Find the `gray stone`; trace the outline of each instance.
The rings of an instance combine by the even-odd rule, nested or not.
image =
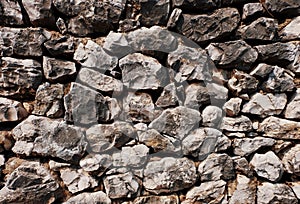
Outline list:
[[[103,46],[104,49],[115,55],[119,58],[121,58],[133,52],[133,50],[131,46],[130,47],[129,42],[127,39],[127,34],[123,33],[118,33],[111,31],[106,37]]]
[[[300,14],[299,3],[299,1],[297,0],[288,0],[290,1],[284,0],[285,1],[277,0],[266,0],[265,3],[268,10],[272,13],[278,15],[292,16],[296,16]]]
[[[75,52],[75,47],[76,41],[73,37],[69,36],[57,36],[59,37],[54,37],[51,39],[45,42],[44,45],[47,50],[51,55],[60,57],[61,56],[73,56],[73,55]]]
[[[63,182],[71,193],[76,193],[84,190],[87,189],[95,187],[98,185],[97,181],[93,178],[86,172],[85,172],[81,169],[76,169],[66,168],[60,170],[60,176]]]
[[[226,115],[231,116],[237,116],[239,114],[242,102],[242,99],[240,98],[231,98],[223,105],[223,109],[226,113]]]
[[[263,136],[269,137],[277,139],[295,139],[299,140],[300,138],[300,122],[297,122],[289,120],[278,118],[279,117],[270,116],[262,121],[259,126],[258,131],[262,132]]]
[[[273,146],[276,142],[274,139],[270,138],[258,137],[254,137],[256,138],[240,138],[234,139],[233,146],[234,150],[234,154],[241,156],[247,156],[255,152],[262,147],[268,147]]]
[[[104,178],[104,186],[107,194],[111,199],[124,198],[131,198],[135,196],[137,194],[140,187],[139,181],[131,172],[127,172],[125,173],[121,173],[114,175],[110,175]]]
[[[243,6],[243,10],[242,19],[245,20],[250,20],[256,17],[260,16],[264,13],[264,9],[261,3],[248,3]]]
[[[20,121],[27,117],[28,113],[27,112],[23,106],[22,103],[18,102],[19,101],[12,100],[5,98],[0,97],[0,123],[5,122],[11,122]]]
[[[250,179],[247,177],[243,175],[237,175],[237,179],[235,181],[235,189],[229,201],[229,204],[238,204],[242,203],[247,204],[251,204],[255,203],[256,199],[256,185],[257,187],[256,180],[254,179]]]
[[[300,16],[299,16],[295,18],[292,21],[280,31],[280,37],[284,40],[295,40],[300,39],[300,30],[299,26],[300,22]]]
[[[202,11],[212,10],[221,6],[221,1],[219,0],[198,0],[192,1],[176,0],[172,0],[172,4],[177,7],[179,7],[185,10],[185,11],[189,11],[193,10]]]
[[[133,126],[129,123],[118,121],[115,122],[111,124],[101,124],[95,125],[86,130],[86,137],[88,141],[90,144],[91,150],[94,152],[101,152],[115,148],[119,148],[125,144],[131,139],[135,139],[137,135],[136,136],[136,131]]]
[[[179,98],[177,92],[177,88],[175,84],[176,83],[171,83],[164,87],[164,88],[161,94],[155,103],[155,104],[157,107],[166,108],[171,106],[175,106],[179,104],[182,104],[182,102]]]
[[[235,156],[237,157],[232,157],[234,164],[234,168],[237,173],[240,173],[245,175],[249,177],[252,177],[253,175],[253,170],[251,166],[250,167],[249,163],[245,157]]]
[[[197,176],[196,169],[193,161],[186,158],[179,158],[179,159],[171,157],[165,157],[155,161],[149,161],[144,170],[144,176],[143,185],[147,191],[157,194],[166,193],[170,193],[182,190],[190,187],[196,182]]]
[[[167,64],[170,67],[180,74],[181,81],[192,80],[211,81],[212,77],[212,71],[215,67],[213,63],[207,54],[205,50],[204,50],[199,47],[195,48],[191,47],[181,44],[179,44],[176,50],[168,54]]]
[[[283,174],[284,168],[283,170],[283,165],[281,161],[276,155],[274,152],[270,151],[266,152],[268,153],[262,154],[257,154],[259,153],[254,154],[254,155],[250,163],[254,168],[254,169],[258,176],[265,178],[271,181],[276,182],[280,180]]]
[[[32,114],[50,117],[51,118],[57,118],[62,116],[64,112],[63,109],[63,103],[64,89],[63,85],[59,84],[53,84],[51,85],[47,82],[41,85],[40,85],[37,91],[35,98],[34,105],[34,109],[32,113]]]
[[[236,95],[246,94],[254,92],[258,89],[257,88],[259,81],[254,77],[244,72],[236,70],[234,70],[233,75],[231,78],[230,80],[229,78],[228,85],[229,89]]]
[[[57,157],[70,162],[75,161],[82,156],[86,148],[87,144],[85,140],[84,135],[80,128],[70,125],[68,125],[62,122],[44,117],[39,117],[31,115],[25,120],[16,126],[12,131],[14,139],[17,140],[12,150],[18,154],[24,154],[27,156],[36,155]]]
[[[87,68],[81,68],[78,74],[77,79],[79,79],[83,84],[91,87],[97,90],[105,92],[117,93],[122,92],[123,88],[123,85],[120,80],[118,80],[110,76],[106,75],[94,70]]]
[[[179,204],[179,202],[180,202],[178,197],[175,193],[175,195],[171,195],[153,196],[154,195],[147,196],[143,196],[136,198],[133,202],[133,204],[154,204],[158,203],[167,204]]]
[[[65,113],[65,120],[69,122],[73,122],[76,124],[88,125],[96,123],[99,121],[109,121],[111,116],[109,112],[109,108],[106,103],[103,95],[89,88],[72,81],[70,90],[68,94],[64,98],[64,104],[66,112]]]
[[[33,97],[36,91],[36,90],[42,81],[42,77],[41,64],[35,60],[27,59],[21,60],[23,59],[18,59],[7,57],[2,57],[0,60],[1,64],[0,65],[0,94],[1,96],[17,98],[20,99]]]
[[[68,163],[57,162],[52,160],[50,160],[48,164],[49,164],[49,169],[53,171],[58,171],[62,168],[69,167],[72,165]]]
[[[220,128],[224,130],[235,132],[247,132],[252,130],[252,124],[251,120],[247,117],[242,115],[243,116],[235,117],[236,118],[230,117],[224,117]]]
[[[81,11],[86,9],[89,8],[90,4],[91,4],[91,0],[85,1],[87,0],[79,0],[75,2],[70,1],[72,0],[67,1],[61,0],[53,0],[53,4],[56,8],[59,11],[64,14],[68,16],[73,16],[78,15]]]
[[[293,182],[289,184],[291,185],[290,186],[298,199],[299,201],[300,197],[300,182]]]
[[[257,65],[250,73],[251,76],[257,76],[263,78],[267,76],[274,70],[275,66],[270,65],[263,63],[261,63]]]
[[[40,203],[51,203],[57,198],[62,197],[61,189],[58,183],[55,179],[45,167],[38,162],[34,161],[24,161],[19,164],[8,176],[6,180],[5,186],[0,190],[0,203],[12,203],[16,204],[37,202]]]
[[[263,62],[271,64],[275,64],[281,66],[285,66],[293,62],[295,58],[297,50],[297,46],[294,44],[290,42],[286,43],[279,42],[271,44],[254,46],[258,53],[258,61]]]
[[[70,61],[62,60],[54,58],[50,58],[45,56],[43,58],[43,69],[46,80],[47,79],[52,82],[67,82],[65,81],[71,78],[76,74],[76,70],[75,63]]]
[[[74,204],[78,203],[85,204],[85,203],[92,204],[97,204],[101,203],[106,204],[111,204],[111,200],[109,198],[104,192],[100,191],[95,191],[97,192],[90,192],[92,193],[84,192],[86,193],[81,193],[70,198],[65,202],[62,204]]]
[[[248,25],[244,25],[239,28],[238,32],[242,39],[249,40],[272,41],[276,40],[276,39],[278,35],[278,21],[272,18],[261,17],[254,21],[250,24]]]
[[[180,18],[182,14],[182,10],[178,8],[174,8],[170,16],[167,24],[167,28],[172,29],[170,28],[175,28],[180,19]]]
[[[202,115],[203,119],[202,122],[204,126],[213,127],[217,127],[222,119],[223,114],[222,109],[216,106],[210,106],[212,105],[205,107],[203,111],[202,110]]]
[[[111,155],[107,154],[90,154],[80,160],[79,164],[82,169],[87,172],[98,172],[102,173],[106,171],[112,164],[112,159]],[[99,174],[98,175],[99,177]]]
[[[208,203],[212,204],[223,203],[222,201],[226,196],[226,182],[222,180],[219,180],[215,181],[210,181],[202,183],[201,184],[200,186],[196,186],[187,192],[185,201],[181,202],[183,204],[204,203]]]
[[[107,105],[109,112],[109,117],[111,120],[115,120],[119,118],[119,116],[121,113],[121,108],[116,98],[111,98],[107,96],[105,98],[104,96],[105,102],[106,106]]]
[[[242,112],[244,113],[248,113],[252,114],[257,115],[262,118],[273,115],[277,115],[281,114],[286,105],[287,101],[287,97],[286,94],[272,94],[270,93],[266,94],[256,93],[251,97],[250,101],[243,106]]]
[[[217,152],[220,147],[221,147],[224,140],[228,142],[225,143],[225,147],[224,147],[220,149],[225,150],[229,148],[231,143],[229,139],[224,135],[219,130],[211,128],[199,128],[194,130],[187,136],[182,140],[182,150],[184,155],[187,155],[195,157],[200,160],[204,160],[209,154],[213,152]]]
[[[279,183],[280,184],[274,184],[266,182],[264,182],[260,185],[258,185],[257,192],[257,204],[264,204],[281,203],[292,204],[296,204],[299,202],[298,201],[292,190],[288,185]]]
[[[211,153],[205,160],[200,163],[198,167],[198,171],[200,175],[200,179],[202,182],[209,181],[216,181],[221,179],[225,180],[229,180],[233,178],[234,178],[235,174],[234,173],[234,169],[233,160],[228,155],[224,153],[221,154]]]
[[[21,25],[23,24],[21,8],[17,0],[1,0],[0,3],[1,14],[0,15],[0,24],[3,25]]]
[[[212,14],[193,15],[187,14],[183,14],[183,20],[182,18],[183,23],[179,25],[177,29],[185,36],[194,41],[198,43],[206,43],[212,40],[215,40],[223,38],[229,35],[236,29],[240,21],[240,16],[238,10],[234,8],[222,8],[215,10]]]
[[[249,70],[250,66],[255,62],[258,56],[257,52],[243,40],[238,40],[234,41],[231,41],[223,43],[211,43],[206,49],[210,57],[216,65],[222,68],[234,68],[242,70]]]
[[[197,127],[198,124],[201,119],[201,116],[199,112],[195,110],[181,106],[175,108],[164,110],[159,117],[154,120],[150,123],[149,128],[151,128],[155,129],[159,132],[176,138],[182,140],[193,128]]]
[[[139,3],[140,3],[140,7],[141,19],[140,21],[142,25],[146,26],[161,25],[165,25],[167,22],[170,10],[171,5],[170,2],[172,0],[140,0]]]
[[[167,76],[168,70],[163,66],[155,59],[151,57],[138,53],[134,53],[126,56],[119,61],[119,65],[122,71],[122,79],[124,86],[125,86],[131,89],[158,89],[159,87],[163,87],[167,85],[169,80]]]
[[[289,173],[295,175],[299,176],[300,174],[300,145],[298,144],[296,144],[296,145],[287,151],[285,153],[282,159],[282,161],[284,165],[285,170]]]
[[[299,111],[300,103],[300,89],[299,87],[296,91],[296,93],[294,93],[289,103],[288,103],[284,114],[285,118],[292,119],[300,119],[300,109]]]

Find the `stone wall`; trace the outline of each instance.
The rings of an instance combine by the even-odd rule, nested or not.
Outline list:
[[[274,203],[297,204],[300,198],[300,12],[300,0],[68,0],[0,0],[0,203],[24,204],[51,203],[70,203],[173,204],[227,203],[232,204],[269,204]]]

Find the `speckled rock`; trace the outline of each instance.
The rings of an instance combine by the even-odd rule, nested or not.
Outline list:
[[[206,106],[202,112],[202,116],[203,118],[202,122],[204,126],[213,127],[217,127],[222,119],[223,114],[222,109],[216,106]]]
[[[300,39],[300,30],[299,26],[300,22],[300,16],[299,16],[295,18],[292,21],[280,31],[280,37],[284,40],[295,40]]]
[[[204,12],[202,11],[212,10],[221,6],[221,1],[219,0],[198,0],[192,1],[176,0],[172,0],[173,5],[177,7],[179,7],[185,10],[186,11],[196,10],[200,11]]]
[[[81,193],[70,198],[65,202],[62,204],[69,204],[82,203],[96,204],[100,203],[107,204],[111,204],[111,200],[109,198],[105,193],[101,191],[96,191],[98,192],[93,192],[89,193],[85,192],[86,193]]]
[[[111,31],[106,37],[104,44],[103,43],[103,48],[109,52],[114,54],[115,55],[119,58],[121,58],[133,52],[133,50],[127,38],[127,34],[125,33],[118,33]]]
[[[167,21],[169,14],[171,5],[170,2],[172,0],[140,0],[141,12],[141,24],[146,26],[159,25],[165,25]]]
[[[282,159],[283,164],[286,171],[291,174],[300,175],[300,145],[298,144],[296,144],[296,145],[287,151],[285,153],[283,158]]]
[[[179,204],[179,199],[177,195],[163,195],[161,196],[143,196],[136,198],[133,202],[133,204],[153,204],[157,203],[170,204]]]
[[[73,57],[73,56],[75,52],[75,46],[77,41],[71,36],[56,36],[58,37],[53,37],[49,40],[44,43],[44,45],[47,50],[51,55],[56,56],[60,56]]]
[[[226,115],[231,116],[237,116],[239,113],[241,108],[242,100],[241,98],[231,98],[223,105],[223,109],[226,113]]]
[[[300,110],[297,108],[300,107],[300,88],[298,88],[296,92],[297,93],[294,93],[290,101],[287,105],[284,115],[285,115],[285,118],[292,119],[300,119]]]
[[[256,91],[259,81],[254,77],[244,72],[236,70],[234,70],[233,75],[231,78],[230,80],[229,78],[228,85],[229,89],[236,95],[252,93]]]
[[[0,15],[0,24],[3,25],[21,25],[23,24],[21,8],[17,1],[18,0],[1,0],[0,3],[1,14]]]
[[[266,0],[265,3],[268,10],[274,14],[279,15],[295,16],[300,14],[299,6],[299,2],[296,0],[292,0],[288,1],[284,0],[285,1],[277,0]]]
[[[220,128],[224,130],[231,131],[244,132],[251,131],[252,129],[252,122],[248,117],[241,115],[243,116],[235,117],[236,118],[230,117],[224,117]]]
[[[156,99],[155,105],[158,107],[167,108],[165,107],[175,106],[179,104],[182,104],[182,102],[179,97],[179,95],[177,92],[177,88],[175,84],[176,83],[171,83],[164,87],[164,88],[161,94],[157,100]]]
[[[107,154],[90,154],[80,160],[79,164],[82,169],[87,172],[97,172],[99,177],[99,175],[100,175],[109,168],[112,164],[112,159],[111,155]],[[101,173],[98,173],[99,171]]]
[[[238,138],[234,139],[233,146],[234,150],[234,154],[241,156],[247,156],[255,152],[262,147],[273,146],[276,142],[274,139],[270,138],[258,137],[254,137],[256,138]]]
[[[20,121],[23,119],[27,117],[28,113],[20,102],[12,100],[5,98],[0,97],[0,123],[5,122],[11,122]]]
[[[260,16],[264,13],[264,9],[261,3],[248,3],[243,6],[243,10],[242,19],[245,20],[250,20],[256,17]]]
[[[240,203],[251,204],[255,203],[256,197],[256,179],[250,179],[247,177],[243,175],[237,175],[237,178],[235,182],[235,189],[229,201],[229,204],[238,204]]]

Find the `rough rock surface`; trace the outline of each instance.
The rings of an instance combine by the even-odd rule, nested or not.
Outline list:
[[[256,151],[262,147],[273,146],[276,142],[274,139],[270,138],[258,137],[254,137],[256,138],[240,138],[234,139],[233,145],[235,154],[241,156],[247,156],[251,154]]]
[[[297,108],[300,107],[300,89],[299,87],[294,95],[293,95],[291,100],[287,105],[285,112],[285,118],[292,119],[300,119],[300,110]]]
[[[136,198],[133,202],[133,204],[138,204],[151,203],[155,204],[154,203],[173,204],[179,204],[179,199],[177,195],[170,195],[168,196],[143,196]]]
[[[156,0],[152,1],[146,0],[142,0],[140,1],[141,11],[141,19],[140,21],[142,25],[149,26],[158,25],[162,25],[166,24],[168,16],[170,11],[170,6],[171,8],[170,1],[172,0]]]
[[[299,25],[300,21],[300,17],[299,16],[295,18],[292,21],[280,31],[280,35],[283,40],[295,40],[300,38],[300,29],[298,25]]]
[[[0,2],[0,7],[1,11],[0,18],[0,24],[3,25],[21,25],[23,24],[21,7],[20,7],[19,3],[15,0],[3,0],[1,1]]]
[[[247,117],[242,115],[243,116],[235,117],[236,118],[230,117],[224,117],[220,128],[224,130],[231,131],[243,132],[247,131],[251,131],[252,129],[252,124],[251,120]]]
[[[27,117],[28,113],[20,102],[12,100],[5,98],[0,97],[0,123],[5,122],[11,122],[20,121],[25,118]]]
[[[258,80],[254,77],[253,77],[246,73],[241,71],[235,70],[234,71],[232,78],[229,79],[228,84],[229,90],[230,88],[235,95],[246,94],[251,93],[257,90],[258,82]]]
[[[229,204],[237,204],[243,202],[241,203],[250,204],[255,203],[256,197],[256,180],[254,179],[249,179],[248,177],[238,174],[240,175],[237,175],[236,183],[236,187],[229,201]]]
[[[63,203],[65,204],[82,203],[96,204],[99,203],[111,204],[111,200],[109,198],[105,193],[101,191],[96,191],[98,192],[86,193],[82,193],[72,197],[65,202]]]
[[[283,164],[286,171],[291,174],[300,175],[300,145],[298,144],[296,145],[287,151],[282,159]]]
[[[230,99],[224,104],[223,109],[225,111],[228,116],[235,116],[239,114],[241,107],[242,99],[240,98],[232,98]]]

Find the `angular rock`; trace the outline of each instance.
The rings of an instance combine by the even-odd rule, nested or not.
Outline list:
[[[101,121],[107,121],[111,119],[110,116],[109,109],[102,94],[93,90],[89,88],[72,81],[70,91],[64,98],[64,104],[66,112],[65,113],[65,120],[69,122],[73,122],[77,124],[87,125],[94,124]]]
[[[100,191],[95,191],[97,192],[87,193],[89,192],[81,193],[70,198],[65,202],[62,204],[69,204],[80,203],[99,204],[97,203],[111,204],[111,200],[109,198],[104,192]]]
[[[73,56],[73,55],[75,52],[75,47],[76,41],[73,37],[67,36],[60,36],[56,38],[54,38],[45,42],[44,45],[47,50],[51,55],[56,56]]]
[[[115,55],[119,58],[121,58],[133,52],[133,50],[131,46],[130,47],[129,42],[127,39],[127,34],[123,33],[118,33],[111,31],[106,37],[103,46],[104,49]]]
[[[2,152],[6,150],[10,150],[13,145],[13,139],[10,131],[0,131],[0,152]]]
[[[282,161],[284,165],[285,170],[289,173],[295,175],[299,176],[300,174],[300,145],[298,144],[295,145],[295,146],[290,149],[286,152],[285,153],[282,159]]]
[[[202,11],[212,10],[221,6],[221,1],[219,0],[198,0],[192,1],[176,0],[172,0],[172,4],[176,7],[179,7],[185,10],[185,11],[189,11],[193,10]]]
[[[216,181],[211,181],[202,183],[200,184],[202,185],[193,187],[192,189],[187,192],[186,196],[186,200],[181,203],[183,204],[202,203],[212,203],[210,204],[217,203],[224,203],[222,202],[226,195],[225,190],[226,192],[226,182],[222,180],[218,180]]]
[[[169,14],[171,5],[170,2],[171,0],[143,0],[139,1],[141,8],[140,9],[141,17],[141,21],[140,19],[141,24],[146,26],[161,25],[165,25],[168,19]]]
[[[297,50],[297,46],[294,44],[290,42],[286,43],[279,42],[271,44],[254,46],[258,53],[258,60],[261,62],[265,62],[265,63],[278,65],[283,67],[293,62],[295,58]]]
[[[300,195],[300,183],[298,182],[294,182],[290,183],[290,186],[298,199],[299,201]]]
[[[68,163],[57,162],[52,160],[50,160],[48,164],[49,164],[49,169],[54,171],[58,171],[62,168],[69,167],[72,165]]]
[[[256,91],[259,81],[254,77],[248,74],[241,71],[236,70],[235,69],[232,77],[228,82],[228,86],[231,91],[236,95],[245,94],[251,93]]]
[[[300,138],[300,122],[297,122],[289,120],[278,118],[279,117],[270,116],[262,121],[259,126],[258,131],[263,133],[263,136],[269,137],[277,139],[295,139],[299,140]]]
[[[248,117],[241,115],[243,116],[235,117],[236,118],[228,117],[224,117],[220,128],[224,130],[235,132],[247,132],[252,130],[252,122]]]
[[[298,201],[292,190],[288,185],[279,183],[280,184],[274,184],[266,182],[263,182],[262,184],[258,186],[257,191],[257,204],[262,204],[281,203],[296,204],[299,202]]]
[[[211,128],[199,128],[195,130],[194,130],[187,136],[182,140],[182,150],[184,155],[187,155],[195,157],[199,160],[204,160],[207,156],[213,152],[217,152],[220,147],[222,143],[221,142],[225,140],[227,141],[227,145],[225,145],[225,149],[229,148],[231,143],[229,139],[224,135],[219,130]]]
[[[94,152],[101,152],[115,148],[119,148],[125,144],[131,139],[137,138],[136,137],[136,131],[133,126],[129,123],[118,121],[115,122],[111,124],[101,124],[95,125],[86,130],[86,136],[87,140],[90,144],[91,150]]]
[[[231,98],[223,105],[223,109],[226,113],[226,115],[231,116],[237,116],[239,114],[242,102],[242,99],[240,98]]]
[[[144,176],[143,185],[147,191],[157,194],[166,193],[170,193],[185,189],[190,187],[196,182],[197,176],[196,169],[193,161],[186,158],[179,158],[179,159],[171,157],[164,157],[159,160],[155,161],[149,161],[144,170]]]
[[[22,25],[23,23],[22,17],[22,13],[20,5],[19,5],[17,0],[1,0],[0,3],[0,8],[1,12],[0,17],[0,25]]]
[[[104,186],[107,194],[111,199],[124,198],[131,198],[138,193],[138,191],[140,187],[139,181],[131,172],[127,172],[125,173],[121,173],[114,175],[110,175],[104,178]]]
[[[207,54],[205,50],[201,49],[200,47],[194,48],[185,45],[179,44],[176,50],[168,54],[168,57],[167,62],[169,67],[170,67],[180,74],[181,80],[181,81],[192,80],[211,81],[212,77],[212,71],[215,67],[213,63]]]
[[[107,92],[118,93],[122,91],[123,89],[123,87],[122,82],[110,76],[106,75],[94,70],[86,68],[81,68],[79,72],[77,77],[84,85],[91,86],[91,87],[100,91]]]
[[[222,118],[223,114],[222,109],[216,106],[206,106],[202,112],[203,121],[202,122],[204,126],[213,127],[217,127]]]
[[[182,14],[182,10],[178,8],[177,8],[173,9],[173,10],[170,16],[167,24],[167,28],[171,29],[176,27],[177,23],[178,23],[180,18]]]
[[[71,193],[76,193],[84,190],[87,189],[95,187],[98,185],[97,181],[93,178],[86,172],[85,172],[81,169],[76,169],[66,168],[60,170],[60,176],[63,182]]]
[[[295,40],[300,39],[300,30],[299,26],[300,22],[300,16],[299,16],[295,18],[292,21],[280,31],[280,37],[284,40]]]
[[[247,204],[251,204],[255,203],[256,199],[256,180],[254,179],[249,179],[248,177],[241,175],[237,175],[236,184],[236,188],[233,193],[229,201],[229,204],[237,204],[242,203]]]
[[[27,117],[28,113],[20,102],[12,100],[5,98],[0,97],[0,123],[5,122],[11,122],[20,121],[25,118]]]
[[[257,65],[250,73],[251,76],[257,76],[263,78],[267,76],[274,70],[275,66],[270,65],[263,63],[261,63]]]
[[[173,83],[171,83],[164,87],[163,91],[155,103],[156,106],[159,107],[164,108],[172,106],[175,106],[182,102],[179,98],[177,92],[177,88],[175,84]]]
[[[300,109],[299,111],[300,103],[300,89],[299,87],[296,91],[296,93],[294,93],[289,103],[288,103],[284,114],[285,118],[292,119],[300,119]]]
[[[283,165],[280,159],[276,156],[274,152],[270,151],[264,154],[260,154],[256,153],[253,157],[250,163],[254,168],[254,169],[258,176],[265,178],[271,181],[276,182],[280,180],[283,174]]]
[[[234,164],[234,168],[237,173],[241,173],[249,177],[252,177],[253,175],[253,170],[249,164],[249,163],[245,157],[235,156],[237,157],[232,157]]]
[[[272,13],[277,15],[292,16],[296,16],[300,14],[299,5],[299,1],[295,0],[288,0],[290,1],[284,0],[285,1],[277,0],[266,0],[265,3],[268,10]]]
[[[234,68],[242,70],[248,70],[251,66],[256,60],[258,56],[258,54],[255,49],[254,49],[244,41],[242,40],[237,40],[235,41],[231,41],[223,43],[211,43],[206,49],[210,57],[216,65],[222,68]]]
[[[32,97],[35,93],[35,92],[39,85],[42,81],[42,77],[41,64],[35,60],[27,59],[21,60],[23,59],[18,59],[7,57],[2,57],[0,60],[0,95],[2,96],[16,98],[20,99]]]
[[[145,203],[152,204],[158,203],[169,204],[179,204],[179,199],[177,195],[168,195],[156,196],[150,195],[152,196],[143,196],[136,198],[133,202],[133,204],[147,204]]]
[[[94,154],[90,154],[84,158],[80,160],[79,164],[82,169],[87,172],[98,172],[102,173],[106,171],[112,164],[112,159],[111,155],[107,154],[98,154],[92,155]],[[99,174],[98,175],[99,177]]]
[[[159,117],[154,120],[149,124],[149,128],[151,128],[155,129],[159,132],[170,136],[182,140],[186,134],[188,134],[192,129],[196,127],[196,129],[199,124],[198,124],[201,119],[201,116],[199,112],[195,110],[181,106],[171,109],[164,110]]]
[[[20,154],[24,154],[28,156],[35,155],[48,156],[60,158],[67,161],[75,161],[82,156],[86,148],[87,144],[85,140],[84,135],[80,128],[70,125],[68,125],[62,122],[44,117],[39,117],[31,115],[25,120],[16,126],[12,131],[14,139],[17,140],[13,148],[13,152]]]
[[[51,118],[57,118],[62,116],[64,112],[63,109],[63,104],[64,88],[62,84],[53,84],[51,85],[47,82],[41,85],[40,85],[37,91],[35,98],[34,105],[34,109],[32,113],[32,114],[50,117]]]
[[[244,138],[238,139],[240,138],[234,139],[233,146],[234,150],[234,154],[241,156],[247,156],[255,152],[262,147],[268,147],[273,146],[276,142],[274,139],[270,138],[259,137],[254,137],[256,138]]]
[[[238,10],[234,8],[222,8],[217,10],[210,14],[194,15],[187,14],[183,14],[183,20],[182,18],[183,23],[179,25],[177,29],[185,36],[194,41],[198,43],[206,43],[213,40],[217,40],[223,38],[227,36],[236,29],[240,21],[240,16]]]
[[[43,67],[45,78],[52,82],[62,82],[62,83],[71,78],[76,74],[76,70],[75,63],[70,61],[62,60],[54,58],[50,58],[45,56],[43,58]]]
[[[273,115],[277,115],[281,114],[281,113],[285,107],[287,102],[287,98],[286,94],[274,94],[274,95],[270,93],[266,94],[256,93],[251,97],[250,101],[243,106],[242,112],[244,113],[248,113],[252,114],[257,115],[262,118]]]
[[[58,28],[60,33],[62,34],[66,34],[67,32],[67,27],[64,20],[63,19],[59,17],[56,22],[57,23],[55,23],[57,28]]]
[[[29,1],[23,0],[22,3],[29,17],[31,23],[35,26],[51,26],[51,24],[54,24],[55,20],[54,16],[51,9],[52,0],[35,0]]]
[[[151,57],[139,53],[135,53],[126,56],[119,61],[119,65],[122,71],[122,79],[124,86],[125,86],[131,89],[158,89],[159,87],[163,87],[167,85],[169,80],[168,79],[168,72],[167,68],[163,67],[157,60]]]
[[[93,41],[89,39],[85,45],[81,43],[79,45],[76,50],[74,54],[74,59],[84,67],[91,68],[93,68],[103,73],[107,70],[112,70],[116,67],[118,62],[118,58],[114,56],[111,56],[105,52],[105,50],[99,45]]]
[[[243,10],[242,19],[245,20],[250,20],[256,18],[254,17],[263,16],[261,15],[265,12],[263,7],[261,3],[248,3],[243,6]]]
[[[225,180],[229,180],[233,178],[234,178],[235,174],[234,173],[234,169],[233,160],[226,154],[225,153],[221,154],[212,153],[203,161],[202,161],[198,167],[198,171],[200,175],[200,178],[202,182],[209,181],[216,181],[221,179]]]
[[[59,184],[46,168],[38,162],[34,161],[24,161],[16,168],[13,171],[8,177],[5,185],[0,191],[0,203],[30,203],[34,202],[43,203],[51,203],[58,198],[62,197],[61,190]]]

